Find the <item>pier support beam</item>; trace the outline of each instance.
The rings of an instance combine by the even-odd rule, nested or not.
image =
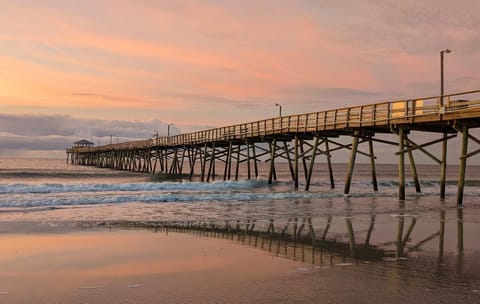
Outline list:
[[[284,149],[287,160],[289,166],[290,174],[291,172],[292,181],[295,181],[295,174],[290,155],[290,150],[286,142],[284,140],[283,145],[284,143]]]
[[[223,179],[225,181],[227,180],[227,176],[229,180],[230,178],[231,159],[232,149],[232,143],[230,140],[228,147],[227,153],[225,159],[225,163]]]
[[[305,191],[309,191],[310,184],[311,180],[312,173],[314,168],[315,159],[317,151],[319,138],[320,137],[316,136],[314,141],[312,155],[311,154],[310,165],[307,174],[306,184],[305,187]]]
[[[405,144],[408,150],[408,156],[410,165],[412,172],[413,177],[416,190],[417,193],[421,193],[421,188],[417,172],[416,167],[416,165],[413,156],[412,150],[408,149],[411,147],[408,141],[408,139]]]
[[[398,191],[398,195],[400,200],[405,200],[405,176],[404,155],[404,151],[403,153],[404,148],[405,136],[403,127],[398,129],[399,143],[399,149],[401,153],[399,155],[399,164],[398,171],[399,179],[398,184],[399,188]]]
[[[276,139],[273,139],[270,144],[270,167],[268,180],[268,184],[272,184],[273,174],[274,176],[275,167],[274,162],[276,154]]]
[[[348,167],[348,171],[346,181],[345,183],[344,194],[349,194],[350,190],[350,187],[352,179],[353,171],[355,163],[355,160],[357,152],[359,139],[359,131],[355,131],[353,135],[353,139],[350,158]]]
[[[440,180],[440,198],[443,199],[445,198],[446,180],[447,157],[447,132],[443,132],[442,152],[442,156],[441,161],[442,161],[441,165]]]
[[[376,175],[375,158],[373,146],[373,142],[371,136],[368,141],[369,145],[370,163],[371,172],[373,188],[376,193],[378,190],[378,185]]]
[[[325,138],[325,147],[327,155],[327,164],[329,173],[329,177],[330,181],[331,189],[333,189],[335,188],[335,184],[334,180],[332,164],[331,159],[331,155],[329,147],[329,142],[328,138]]]
[[[254,141],[252,144],[252,153],[253,157],[254,169],[255,178],[258,179],[259,174],[258,173],[258,166],[257,164],[256,149]]]
[[[207,183],[208,181],[209,183],[211,176],[213,180],[214,178],[214,172],[215,156],[216,151],[215,144],[214,142],[212,145],[212,150],[211,155],[208,172],[207,177]]]
[[[299,156],[298,151],[299,153],[299,149],[298,142],[299,144],[298,136],[295,136],[294,141],[294,175],[295,177],[294,182],[294,186],[295,190],[297,190],[299,186],[299,174],[298,169]]]
[[[250,144],[247,139],[245,143],[246,144],[247,162],[247,179],[251,180],[251,167],[250,162],[251,158],[250,153]]]
[[[462,131],[461,155],[460,160],[459,177],[458,182],[457,201],[457,205],[462,205],[463,203],[464,187],[465,179],[467,156],[468,147],[469,131],[468,127],[465,126]]]
[[[237,150],[236,161],[235,176],[235,180],[238,181],[239,173],[239,168],[241,152],[241,145],[238,145],[237,148],[238,148]]]

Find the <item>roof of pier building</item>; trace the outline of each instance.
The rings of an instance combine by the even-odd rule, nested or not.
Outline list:
[[[74,142],[74,146],[79,147],[87,147],[94,146],[94,143],[89,141],[85,139],[84,139]]]

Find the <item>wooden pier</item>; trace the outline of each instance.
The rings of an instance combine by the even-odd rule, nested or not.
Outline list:
[[[480,140],[471,134],[468,130],[480,127],[480,90],[453,94],[378,103],[311,113],[276,117],[267,119],[167,137],[154,137],[149,139],[94,147],[73,147],[67,150],[67,163],[141,172],[173,174],[187,174],[191,180],[195,174],[204,182],[214,180],[220,176],[223,180],[238,179],[240,169],[245,168],[248,179],[259,177],[258,161],[264,160],[269,163],[268,182],[272,183],[277,178],[275,160],[280,159],[288,163],[294,189],[299,189],[300,171],[303,171],[305,190],[309,190],[314,170],[314,164],[322,159],[327,165],[331,188],[335,187],[331,158],[334,152],[346,149],[351,150],[344,190],[345,195],[349,195],[357,153],[366,156],[370,159],[373,190],[378,191],[375,163],[374,142],[398,146],[398,195],[400,200],[405,200],[405,155],[407,155],[417,193],[421,192],[413,152],[417,151],[426,155],[439,164],[440,197],[445,199],[445,193],[448,141],[460,134],[462,139],[458,183],[457,204],[462,204],[467,159],[479,153],[480,149],[469,152],[468,147],[469,140],[480,145]],[[424,143],[416,143],[408,136],[414,131],[438,134],[438,138]],[[442,142],[442,149],[439,156],[425,148]],[[387,140],[375,138],[376,134],[393,134],[397,140]],[[338,140],[339,136],[351,138],[351,144],[345,144]],[[367,153],[358,149],[362,143],[367,144]],[[219,164],[222,172],[217,173]]]

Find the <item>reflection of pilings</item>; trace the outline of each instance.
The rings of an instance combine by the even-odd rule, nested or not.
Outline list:
[[[457,209],[457,250],[459,254],[462,254],[464,250],[463,233],[463,209],[464,208],[460,207],[458,208]]]
[[[403,212],[404,206],[404,202],[400,202],[400,210],[398,218],[397,234],[396,245],[396,256],[397,258],[402,256],[403,254],[403,246],[402,248],[403,242],[403,236],[404,224],[405,218]]]
[[[271,220],[264,224],[256,225],[255,220],[248,220],[244,222],[236,221],[236,228],[232,229],[232,221],[168,222],[131,222],[130,226],[125,223],[120,223],[121,227],[148,228],[158,231],[191,233],[197,236],[231,240],[247,246],[267,250],[276,255],[283,255],[289,258],[305,261],[311,261],[315,264],[328,263],[332,264],[345,262],[345,258],[349,258],[369,260],[380,260],[390,253],[374,246],[367,246],[355,243],[353,226],[350,218],[346,218],[348,237],[348,243],[340,242],[336,239],[328,240],[320,240],[315,238],[315,230],[310,218],[303,218],[299,224],[297,219],[292,219],[290,229],[275,229],[275,221]],[[326,255],[330,259],[325,259]]]
[[[405,234],[404,238],[402,242],[402,250],[404,249],[406,245],[410,238],[410,236],[416,224],[417,220],[417,218],[416,217],[412,217],[410,226],[409,227],[406,234]]]
[[[445,229],[445,216],[446,212],[445,209],[442,208],[440,212],[440,220],[439,239],[439,255],[441,258],[444,254],[444,247]]]
[[[365,241],[365,246],[369,246],[370,242],[371,235],[373,231],[375,224],[376,215],[374,213],[371,217],[370,224],[367,233]]]
[[[350,253],[353,258],[355,255],[355,239],[352,222],[352,218],[350,217],[346,217],[345,219],[347,227],[348,235],[349,239],[349,243]]]
[[[322,240],[326,240],[326,237],[331,225],[332,220],[332,216],[328,216],[327,221],[327,223],[322,236]]]

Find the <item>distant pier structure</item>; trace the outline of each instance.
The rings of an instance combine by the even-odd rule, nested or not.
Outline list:
[[[240,169],[246,170],[247,178],[257,178],[259,174],[258,162],[262,159],[269,163],[268,182],[272,183],[276,178],[275,162],[280,159],[288,163],[294,189],[299,189],[299,179],[304,179],[304,190],[309,191],[315,163],[321,160],[326,163],[331,187],[335,188],[331,158],[334,152],[346,149],[351,151],[345,180],[344,193],[349,194],[357,153],[366,156],[370,159],[373,190],[378,191],[375,163],[374,142],[398,146],[398,196],[400,200],[405,200],[405,165],[407,157],[411,170],[416,192],[421,192],[413,152],[421,152],[439,164],[440,197],[445,198],[448,140],[461,135],[461,151],[459,157],[459,171],[457,197],[457,204],[462,205],[467,159],[480,153],[480,148],[469,152],[468,147],[469,141],[480,146],[480,140],[470,133],[471,129],[480,127],[480,90],[453,94],[377,103],[295,115],[283,116],[172,136],[154,137],[149,139],[94,147],[80,141],[67,150],[67,163],[141,172],[176,174],[188,173],[190,180],[195,175],[206,182],[219,178],[225,180],[238,179]],[[415,142],[409,137],[413,131],[432,133],[432,139],[424,143]],[[394,140],[376,139],[375,134],[393,134]],[[441,151],[430,152],[425,148],[441,143]],[[352,143],[345,144],[337,139],[341,137],[349,137]],[[366,152],[358,149],[362,142],[366,147]]]
[[[85,139],[80,140],[75,142],[74,141],[73,148],[77,148],[92,147],[94,146],[94,143],[89,141]]]

